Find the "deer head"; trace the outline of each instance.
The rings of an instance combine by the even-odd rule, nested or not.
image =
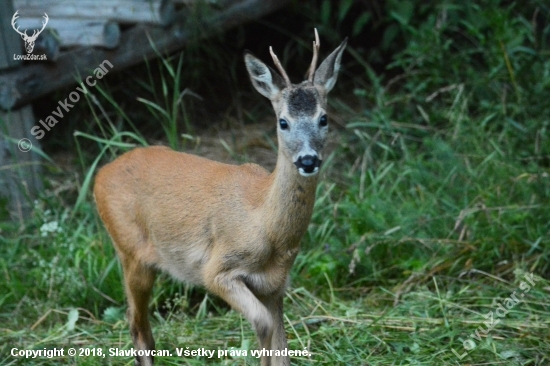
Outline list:
[[[287,160],[295,165],[300,175],[306,177],[314,176],[318,173],[322,160],[322,152],[328,133],[328,118],[326,112],[327,93],[334,87],[340,67],[342,54],[346,46],[347,39],[338,47],[317,67],[317,63],[320,45],[318,33],[315,29],[315,40],[313,44],[313,58],[307,74],[307,79],[299,84],[292,84],[287,74],[278,58],[270,47],[270,53],[279,74],[250,53],[245,53],[245,62],[252,84],[259,93],[270,99],[275,111],[279,126],[278,131],[279,149]]]
[[[18,14],[18,10],[13,16],[11,24],[13,28],[16,32],[20,34],[25,43],[25,48],[27,53],[32,53],[35,45],[36,40],[40,34],[45,28],[47,24],[49,19],[47,14],[43,17],[46,21],[41,23],[43,24],[42,29],[38,30],[34,30],[32,35],[30,36],[26,34],[27,29],[23,32],[19,31],[19,27],[16,27],[16,21],[19,17]]]

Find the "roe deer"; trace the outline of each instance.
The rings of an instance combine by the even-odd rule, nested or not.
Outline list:
[[[148,305],[157,270],[166,272],[177,279],[205,287],[210,292],[222,298],[252,324],[258,339],[260,349],[283,350],[288,347],[283,320],[283,298],[290,270],[299,249],[300,241],[311,219],[322,153],[328,131],[328,120],[326,114],[327,94],[335,84],[347,38],[316,68],[319,46],[318,34],[315,29],[314,53],[307,80],[293,85],[270,46],[271,55],[280,75],[253,55],[245,51],[244,62],[255,90],[272,101],[277,120],[278,154],[276,166],[272,174],[256,164],[229,165],[162,147],[138,148],[122,155],[99,171],[95,179],[94,194],[99,214],[112,239],[123,267],[130,330],[135,350],[153,350],[155,346],[148,317]],[[289,356],[262,355],[261,365],[290,365]],[[138,356],[134,363],[144,366],[153,364],[153,356]]]

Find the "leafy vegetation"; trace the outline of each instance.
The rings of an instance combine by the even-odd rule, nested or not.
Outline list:
[[[353,365],[478,365],[490,363],[506,365],[544,365],[550,362],[549,302],[550,252],[550,147],[548,143],[550,67],[550,8],[544,1],[427,2],[408,0],[363,5],[359,2],[325,0],[288,9],[302,23],[298,39],[304,47],[285,50],[283,59],[292,57],[308,59],[312,26],[317,25],[325,42],[337,44],[344,33],[351,36],[347,62],[331,100],[335,148],[324,166],[313,219],[292,272],[292,285],[285,300],[287,331],[290,349],[308,349],[313,356],[292,358],[296,364]],[[75,348],[130,349],[120,268],[113,248],[97,216],[89,191],[96,166],[132,147],[159,139],[172,146],[198,152],[201,132],[192,125],[193,106],[193,78],[186,79],[186,58],[177,56],[142,67],[143,78],[126,82],[142,92],[137,103],[112,85],[103,84],[82,112],[89,124],[76,133],[76,146],[83,175],[76,178],[78,190],[55,183],[62,178],[71,183],[76,179],[52,165],[47,190],[35,204],[33,216],[21,230],[6,221],[0,225],[0,364],[132,364],[132,357],[71,357],[25,360],[10,356],[11,349]],[[178,357],[175,349],[255,349],[255,339],[249,324],[227,306],[203,292],[161,277],[156,285],[152,307],[157,348],[171,350],[173,357],[157,357],[157,364],[257,364],[253,357]],[[236,76],[240,55],[228,62],[230,52],[217,40],[193,51],[196,56],[217,55],[202,72],[230,65],[229,89],[251,90]],[[244,131],[267,111],[267,104],[256,107],[258,97],[240,93],[231,103]],[[253,156],[233,141],[223,142],[229,154],[239,162]],[[281,32],[280,39],[289,39],[272,16],[264,21],[265,32]],[[142,137],[160,123],[164,136]],[[263,134],[264,146],[273,146],[273,131]],[[245,28],[227,36],[230,43],[235,41]],[[235,127],[234,117],[227,117],[226,125]]]

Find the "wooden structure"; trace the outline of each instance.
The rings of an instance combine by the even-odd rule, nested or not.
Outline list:
[[[190,42],[202,39],[248,21],[256,19],[285,5],[290,0],[203,0],[200,6],[194,0],[0,0],[1,12],[0,21],[0,196],[9,196],[11,214],[20,219],[30,210],[29,202],[40,188],[39,165],[35,153],[21,152],[16,142],[25,137],[36,147],[39,142],[29,134],[30,129],[37,123],[28,104],[58,89],[76,84],[77,75],[86,75],[105,60],[109,61],[117,71],[155,57],[175,52]],[[46,13],[48,18],[46,29],[37,39],[34,54],[44,53],[49,61],[26,61],[23,67],[20,61],[9,59],[23,53],[22,40],[14,29],[29,30],[28,35],[32,35],[32,29],[43,27]],[[200,21],[187,21],[192,17],[197,17],[197,9],[204,9],[206,4],[208,11],[200,12]],[[14,21],[15,10],[19,17]]]
[[[30,213],[33,196],[42,188],[40,176],[41,168],[38,155],[32,151],[21,151],[17,144],[17,140],[30,137],[30,130],[34,124],[34,118],[31,105],[27,105],[17,109],[8,108],[0,109],[0,191],[1,195],[9,198],[9,210],[12,217],[20,221]],[[12,30],[11,21],[13,12],[10,0],[0,0],[0,5],[3,10],[0,14],[0,72],[12,72],[18,70],[22,62],[14,59],[10,56],[23,53],[23,48],[19,41],[19,35]],[[13,85],[5,85],[4,90],[13,90]],[[38,141],[35,146],[39,147]]]

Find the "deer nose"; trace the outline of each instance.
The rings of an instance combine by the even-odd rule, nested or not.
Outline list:
[[[317,156],[311,155],[306,155],[298,158],[298,160],[294,163],[302,175],[309,175],[317,173],[318,170],[321,164],[321,160]]]

